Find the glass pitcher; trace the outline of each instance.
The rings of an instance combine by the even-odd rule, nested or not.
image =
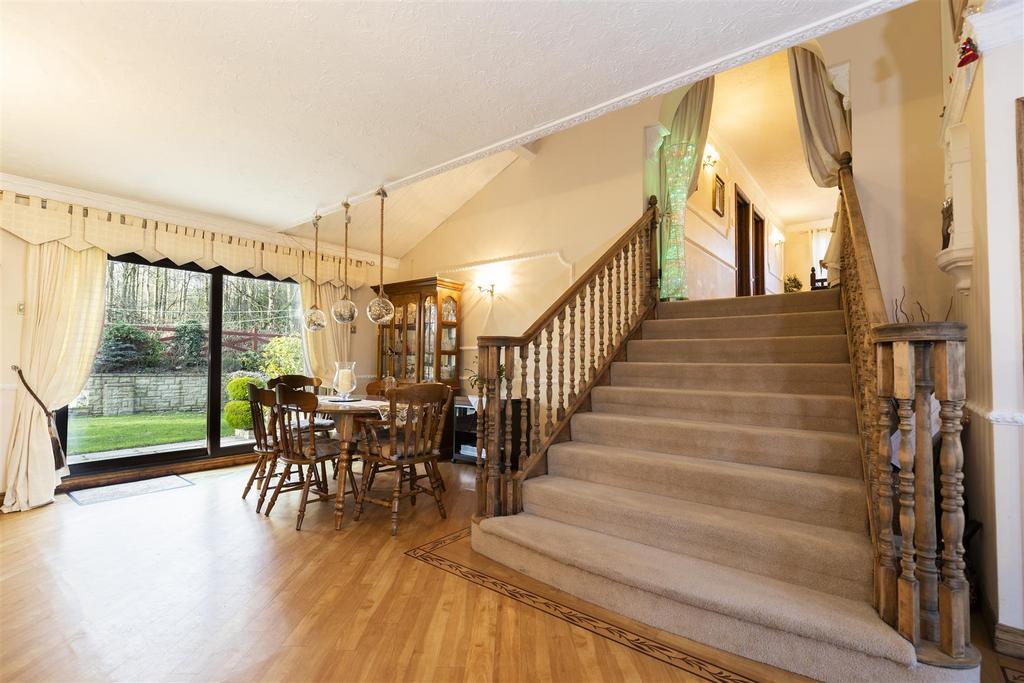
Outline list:
[[[338,396],[343,399],[349,399],[357,384],[355,369],[356,363],[353,361],[335,361],[336,367],[333,382],[334,389]]]

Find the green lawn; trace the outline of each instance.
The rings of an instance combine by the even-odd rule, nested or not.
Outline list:
[[[73,455],[206,439],[206,414],[196,412],[168,412],[106,417],[70,416],[68,454]],[[221,419],[221,436],[231,435],[235,431]]]

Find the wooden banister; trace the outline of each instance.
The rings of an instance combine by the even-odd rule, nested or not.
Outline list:
[[[509,515],[521,511],[520,494],[523,479],[543,470],[549,445],[568,438],[568,426],[574,413],[588,406],[592,387],[605,381],[612,363],[623,355],[627,341],[636,335],[644,319],[652,315],[658,298],[657,201],[652,195],[645,212],[602,255],[551,304],[521,336],[482,336],[478,338],[479,411],[477,425],[477,466],[478,516]],[[515,419],[512,404],[518,400],[520,439],[514,438]]]
[[[871,540],[874,548],[874,603],[880,617],[916,646],[919,662],[950,668],[970,668],[980,663],[980,656],[970,643],[969,589],[964,570],[963,453],[960,438],[962,407],[966,398],[964,374],[965,327],[959,323],[889,323],[854,180],[850,154],[844,154],[839,171],[841,206],[838,229],[841,241],[840,272],[856,407]],[[940,458],[941,542],[939,546],[932,441],[931,396],[939,401],[942,441]],[[894,411],[898,426],[898,473],[892,468],[891,428]]]

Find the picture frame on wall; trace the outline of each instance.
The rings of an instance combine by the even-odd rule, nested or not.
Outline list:
[[[718,216],[725,216],[725,184],[723,179],[716,174],[714,180],[712,195],[712,209]]]

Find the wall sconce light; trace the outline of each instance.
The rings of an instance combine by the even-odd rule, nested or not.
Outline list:
[[[703,169],[710,171],[717,165],[718,159],[718,155],[717,150],[709,144],[705,148],[705,156],[702,163]]]
[[[495,285],[496,284],[492,283],[488,285],[477,285],[478,291],[482,294],[486,294],[493,297],[495,292]]]

